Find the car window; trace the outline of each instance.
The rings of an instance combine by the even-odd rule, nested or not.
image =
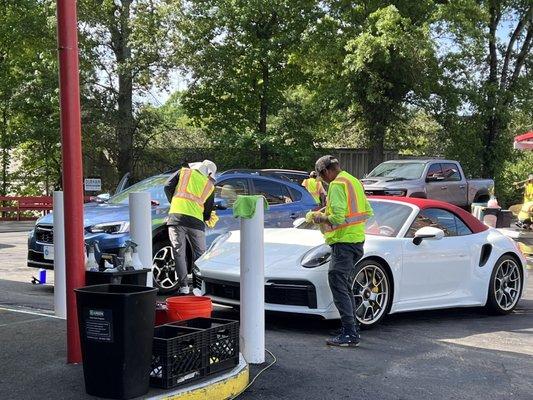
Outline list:
[[[444,163],[442,164],[441,165],[442,171],[442,175],[446,181],[460,181],[461,179],[461,175],[460,173],[457,165],[453,163]]]
[[[472,232],[464,222],[452,213],[446,210],[433,208],[431,209],[422,210],[417,216],[406,236],[409,237],[414,237],[416,231],[423,227],[433,227],[442,229],[447,237],[458,236],[462,236],[472,234]]]
[[[248,195],[249,193],[247,179],[243,178],[231,178],[218,183],[215,188],[215,198],[224,200],[228,203],[228,207],[231,209],[236,200],[238,195]]]
[[[149,192],[150,194],[151,200],[158,201],[162,206],[169,203],[164,191],[164,186],[168,179],[168,175],[158,176],[148,178],[129,187],[116,195],[111,197],[108,202],[110,204],[128,204],[129,200],[129,194],[135,192]]]
[[[289,192],[287,186],[282,184],[278,182],[268,180],[260,179],[253,179],[254,190],[255,188],[254,194],[262,195],[266,198],[269,205],[292,203],[292,199]]]
[[[429,166],[428,172],[426,177],[436,179],[434,178],[442,177],[442,171],[441,164],[437,163],[435,163]]]
[[[469,235],[473,233],[471,229],[460,219],[456,217],[455,219],[456,223],[457,232],[457,236],[462,236]]]
[[[368,235],[390,237],[396,237],[400,231],[404,226],[412,212],[412,208],[406,205],[385,201],[368,200],[373,210],[373,216],[366,221],[365,228],[365,233]],[[313,223],[304,222],[297,227],[299,229],[319,229],[319,226]]]
[[[301,201],[302,197],[302,193],[299,191],[291,187],[288,187],[293,202],[296,202]]]

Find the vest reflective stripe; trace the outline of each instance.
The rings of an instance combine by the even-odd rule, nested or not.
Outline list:
[[[188,185],[192,175],[192,170],[183,168],[180,177],[178,186],[173,197],[178,198],[186,199],[194,202],[203,207],[205,202],[211,193],[215,189],[213,184],[208,178],[202,193],[201,196],[197,196],[191,193],[187,190]]]
[[[191,216],[203,221],[204,204],[212,193],[214,189],[214,185],[212,181],[198,171],[187,168],[182,168],[180,172],[179,179],[172,200],[169,212],[171,214],[181,214]]]
[[[345,221],[341,224],[336,225],[330,224],[325,226],[324,231],[326,232],[330,232],[350,226],[360,224],[365,222],[368,218],[368,214],[365,212],[360,212],[358,209],[358,200],[356,192],[354,187],[351,181],[344,177],[337,177],[331,184],[342,183],[344,186],[347,197],[348,207],[348,213],[346,216]]]

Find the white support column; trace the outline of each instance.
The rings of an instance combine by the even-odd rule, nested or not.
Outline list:
[[[138,244],[138,248],[139,257],[143,265],[143,268],[150,268],[150,271],[147,275],[147,280],[146,285],[152,287],[153,285],[153,276],[151,271],[152,265],[152,228],[151,205],[151,200],[150,193],[144,192],[137,193],[130,193],[129,198],[130,224],[130,235],[132,240]]]
[[[55,315],[66,320],[66,275],[65,271],[66,267],[65,254],[65,242],[64,219],[63,192],[61,191],[54,191],[53,196],[53,232],[54,254],[54,307]]]
[[[246,361],[252,364],[259,364],[265,362],[265,317],[264,292],[264,198],[258,198],[254,217],[250,219],[241,218],[240,267],[240,349]]]

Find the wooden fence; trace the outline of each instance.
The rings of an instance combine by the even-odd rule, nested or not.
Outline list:
[[[323,154],[330,154],[336,156],[339,160],[341,167],[348,172],[356,177],[361,178],[370,171],[370,152],[365,149],[325,149]],[[401,158],[397,151],[385,151],[384,156],[384,161],[392,160]]]

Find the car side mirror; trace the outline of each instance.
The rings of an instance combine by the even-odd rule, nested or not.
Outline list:
[[[220,199],[215,199],[214,204],[215,209],[220,210],[225,210],[229,208],[229,205],[227,200],[219,198]]]
[[[417,245],[417,246],[421,244],[423,240],[439,240],[443,238],[445,234],[443,230],[438,228],[432,227],[423,227],[416,231],[415,236],[413,239],[413,244]]]
[[[301,217],[296,219],[293,222],[293,226],[294,228],[298,228],[300,226],[304,223],[306,222],[305,218]]]

